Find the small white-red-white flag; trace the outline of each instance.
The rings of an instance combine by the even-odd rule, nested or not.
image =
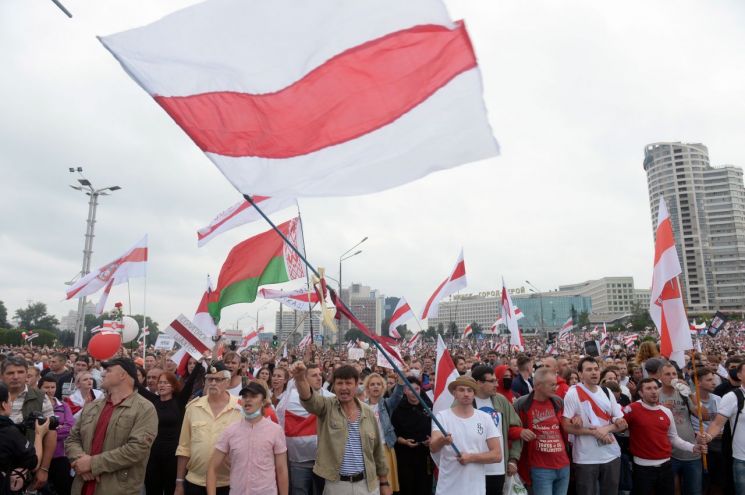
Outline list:
[[[505,325],[504,317],[500,315],[500,316],[490,328],[491,332],[495,335],[497,332],[497,327],[500,325]],[[524,317],[524,315],[519,307],[513,306],[514,310],[515,318],[519,320]]]
[[[467,285],[466,272],[462,248],[455,265],[449,276],[439,285],[426,304],[422,316],[422,320],[431,317],[437,317],[439,308],[439,302],[446,297],[466,287]]]
[[[453,396],[448,389],[448,384],[458,378],[458,372],[443,340],[438,334],[436,361],[436,365],[434,391],[433,411],[434,415],[443,410],[450,408],[454,400]]]
[[[623,337],[624,345],[625,347],[629,348],[634,346],[638,338],[639,338],[639,334],[630,334]]]
[[[401,336],[397,330],[397,327],[403,325],[409,320],[415,317],[415,316],[411,308],[405,299],[406,298],[401,297],[398,302],[391,316],[389,324],[389,335],[400,340]]]
[[[470,324],[466,326],[463,333],[463,338],[466,338],[472,335],[473,332],[472,325],[470,325]]]
[[[693,348],[693,343],[691,338],[688,320],[686,315],[678,276],[682,272],[676,249],[671,219],[662,195],[659,204],[655,244],[655,251],[653,275],[649,309],[650,315],[660,333],[660,351],[662,355],[677,362],[681,368],[685,365],[684,352]]]
[[[303,337],[298,344],[298,348],[300,349],[304,349],[305,347],[311,343],[311,337],[310,332],[309,334]]]
[[[253,330],[244,337],[240,347],[238,348],[241,350],[245,349],[253,345],[255,345],[259,342],[259,338],[258,333],[260,332]]]
[[[121,333],[123,326],[121,322],[114,320],[104,320],[100,328],[100,332],[104,334],[111,333]]]
[[[320,301],[318,295],[315,291],[308,291],[307,288],[300,288],[288,291],[264,288],[260,288],[259,293],[263,298],[276,301],[298,311],[307,312]]]
[[[207,285],[194,316],[193,323],[205,333],[212,337],[216,336],[218,331],[213,318],[209,312],[208,305],[212,290],[212,286],[209,274],[207,277]]]
[[[118,258],[81,278],[66,291],[66,300],[74,297],[81,298],[92,294],[107,286],[111,281],[111,285],[118,285],[127,282],[130,278],[146,276],[146,264],[148,256],[147,239],[147,234],[123,255]]]
[[[419,342],[421,338],[423,332],[420,331],[415,334],[406,342],[405,347],[408,351],[413,351],[415,347]]]
[[[524,343],[523,338],[519,329],[516,312],[510,296],[507,290],[504,278],[502,278],[501,309],[501,316],[504,321],[504,323],[510,333],[510,343],[512,347],[522,351],[524,348]]]
[[[253,205],[244,199],[221,212],[212,220],[208,226],[201,228],[197,231],[198,246],[201,247],[214,238],[221,234],[238,226],[259,220],[263,218]],[[264,196],[254,195],[252,199],[266,215],[276,212],[296,204],[295,198],[272,198]]]

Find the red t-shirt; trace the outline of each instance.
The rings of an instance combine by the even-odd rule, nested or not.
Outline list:
[[[624,416],[629,426],[630,440],[630,451],[633,456],[648,460],[659,460],[671,458],[672,446],[668,436],[671,422],[669,410],[662,406],[658,406],[653,409],[645,406],[640,402],[635,402],[624,408]]]
[[[528,447],[528,463],[530,467],[534,467],[550,469],[558,469],[566,467],[570,464],[561,430],[561,411],[556,412],[551,400],[539,401],[533,399],[528,414],[529,424],[523,425],[536,435],[536,439],[530,442],[523,442],[523,452]]]

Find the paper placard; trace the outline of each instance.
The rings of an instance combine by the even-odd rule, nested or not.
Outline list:
[[[163,350],[168,351],[173,349],[175,344],[175,339],[161,335],[159,335],[156,340],[154,347],[155,350]]]
[[[394,369],[393,368],[382,352],[378,348],[377,353],[377,365],[383,367],[390,369]],[[398,368],[403,370],[404,366],[395,356],[389,355]],[[399,348],[395,346],[391,347],[400,355],[401,353]]]
[[[351,360],[357,360],[361,359],[365,357],[365,352],[363,349],[354,347],[348,350],[348,359]]]

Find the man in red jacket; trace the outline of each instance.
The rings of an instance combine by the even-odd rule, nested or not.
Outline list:
[[[669,409],[659,404],[659,390],[656,380],[652,378],[644,378],[639,385],[640,401],[635,402],[624,408],[624,415],[630,431],[630,450],[633,457],[633,486],[632,495],[650,493],[653,488],[655,495],[674,495],[674,479],[671,461],[672,447],[696,453],[706,454],[706,445],[695,445],[681,439],[678,435],[672,413]]]

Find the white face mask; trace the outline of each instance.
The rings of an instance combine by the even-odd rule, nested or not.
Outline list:
[[[417,378],[419,378],[421,374],[420,370],[416,369],[411,369],[409,372],[411,375]]]

